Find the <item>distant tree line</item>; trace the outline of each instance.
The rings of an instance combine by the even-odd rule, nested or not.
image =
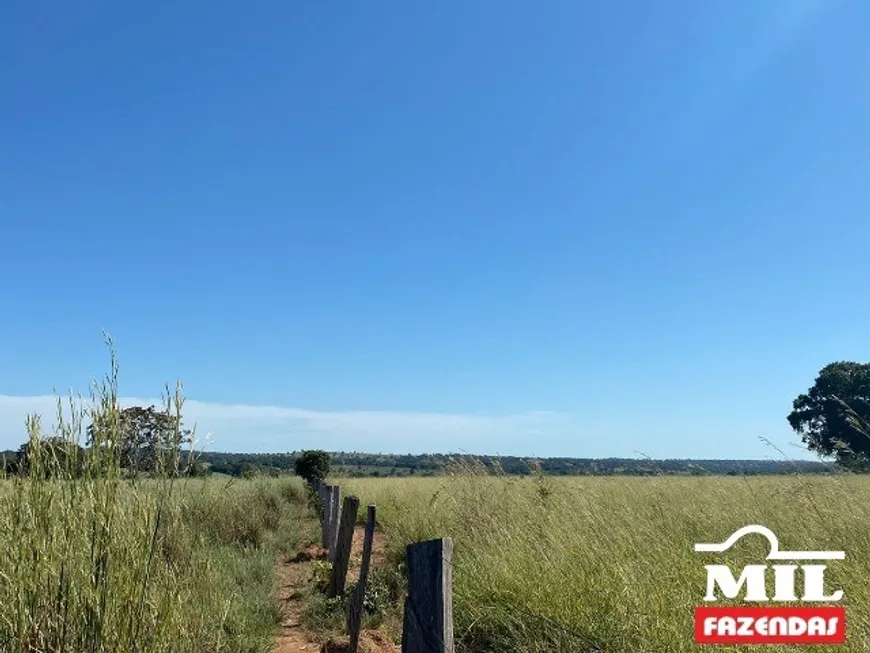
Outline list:
[[[331,452],[331,471],[336,476],[356,477],[436,476],[444,474],[451,466],[474,465],[491,472],[515,476],[531,475],[537,472],[557,476],[640,476],[673,475],[683,476],[724,475],[826,474],[836,472],[835,464],[813,461],[665,459],[661,460],[618,458],[577,458],[563,457],[534,459],[508,456],[432,455],[402,455]],[[237,477],[292,475],[296,473],[296,462],[302,452],[264,454],[209,452],[198,452],[193,460],[188,460],[186,451],[181,453],[181,465],[192,476],[202,476],[214,473]],[[26,465],[28,447],[24,444],[19,451],[0,452],[6,459],[7,471],[15,471],[20,460]]]
[[[543,474],[560,476],[747,475],[792,474],[828,474],[844,469],[862,472],[870,471],[870,364],[841,361],[824,366],[807,392],[797,396],[787,417],[789,423],[809,450],[819,455],[823,461],[650,459],[557,457],[536,459],[511,456],[483,456],[436,454],[371,454],[355,452],[295,452],[262,454],[207,452],[193,453],[182,448],[191,442],[192,432],[181,425],[180,418],[151,407],[132,407],[121,410],[118,424],[91,424],[87,431],[87,440],[83,446],[56,438],[40,439],[38,454],[50,462],[46,470],[64,470],[65,474],[81,472],[91,447],[106,445],[100,435],[107,428],[117,437],[122,468],[138,474],[164,471],[169,462],[177,473],[197,476],[215,473],[238,477],[320,474],[327,459],[333,474],[343,476],[431,476],[443,474],[457,466],[474,466],[490,472],[511,475]],[[27,442],[14,451],[0,452],[5,472],[28,472],[33,443]]]
[[[562,457],[534,459],[509,456],[482,456],[435,454],[412,455],[370,454],[351,452],[330,452],[331,470],[334,475],[352,477],[434,476],[444,474],[450,467],[475,465],[491,472],[517,476],[537,473],[560,476],[601,475],[605,476],[618,475],[642,476],[665,475],[730,475],[815,474],[832,473],[836,468],[831,464],[813,461],[735,460],[707,460],[673,459],[663,460],[612,458],[599,459]],[[261,454],[210,452],[198,453],[198,463],[208,467],[209,472],[237,476],[294,474],[300,452]]]

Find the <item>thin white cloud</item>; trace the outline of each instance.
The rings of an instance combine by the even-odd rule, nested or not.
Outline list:
[[[804,449],[794,449],[794,436],[777,420],[722,424],[719,420],[699,435],[699,417],[692,414],[670,415],[665,424],[663,418],[641,421],[637,414],[627,413],[619,418],[578,415],[547,411],[529,411],[498,415],[391,411],[325,411],[264,405],[224,404],[187,400],[184,405],[185,425],[196,426],[197,450],[260,453],[278,453],[311,448],[372,453],[465,453],[538,457],[609,457],[700,458],[813,459]],[[0,396],[0,449],[16,449],[26,440],[25,421],[28,415],[41,415],[44,432],[53,432],[58,401],[55,396]],[[161,399],[129,397],[121,399],[122,405],[163,405]],[[784,456],[758,440],[758,435],[767,435],[784,447]],[[65,415],[69,414],[68,400],[64,399]]]
[[[352,451],[407,453],[442,452],[499,453],[505,455],[559,455],[557,447],[564,446],[570,437],[572,448],[577,447],[577,422],[569,415],[546,411],[533,411],[503,415],[491,415],[379,411],[322,411],[264,405],[220,404],[188,400],[184,404],[184,423],[196,426],[198,440],[204,445],[207,433],[211,433],[211,442],[206,449],[216,451],[280,452],[309,448]],[[17,397],[0,395],[0,448],[17,448],[26,438],[24,425],[27,415],[40,414],[46,431],[54,428],[57,400],[54,396]],[[121,399],[122,405],[163,405],[160,400],[130,397]],[[599,435],[601,425],[585,424],[587,436]]]

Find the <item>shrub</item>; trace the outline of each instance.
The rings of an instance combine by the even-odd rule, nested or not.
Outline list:
[[[329,473],[330,469],[331,457],[327,452],[320,450],[309,450],[303,451],[295,463],[295,473],[306,481],[309,485],[313,486],[319,481],[323,481]]]

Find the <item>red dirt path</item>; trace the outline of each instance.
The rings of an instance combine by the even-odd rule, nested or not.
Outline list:
[[[302,612],[300,590],[308,586],[312,580],[311,561],[325,558],[325,551],[319,547],[309,547],[294,559],[278,561],[278,572],[281,579],[279,593],[282,609],[282,621],[281,630],[272,649],[272,653],[343,653],[349,650],[346,637],[333,639],[328,639],[303,628],[300,621]],[[377,631],[363,631],[360,642],[359,653],[399,653],[399,647],[383,634]],[[355,529],[349,569],[348,582],[356,582],[359,576],[364,529],[360,527]],[[385,541],[381,534],[375,531],[371,564],[373,568],[384,559]]]

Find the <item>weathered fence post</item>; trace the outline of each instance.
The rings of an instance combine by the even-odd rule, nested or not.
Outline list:
[[[321,502],[322,492],[321,488],[322,486],[322,481],[315,478],[310,484],[310,490],[316,498],[316,506],[318,510],[319,515],[322,516],[322,506]]]
[[[322,513],[324,520],[326,517],[329,503],[329,499],[331,490],[329,485],[324,483],[324,484],[321,488],[321,502],[323,510]],[[326,546],[324,543],[324,547]]]
[[[454,653],[454,643],[452,609],[452,554],[453,544],[451,538],[444,538],[407,545],[408,595],[405,602],[401,653]]]
[[[354,496],[348,496],[344,500],[341,516],[341,521],[336,543],[334,559],[327,591],[327,597],[332,598],[344,594],[355,525],[359,506],[359,499]]]
[[[321,530],[321,545],[324,549],[328,549],[330,545],[330,534],[332,507],[331,499],[333,486],[327,485],[322,487],[321,500],[322,505]]]
[[[341,499],[340,486],[331,486],[331,492],[328,500],[330,504],[330,509],[327,536],[328,562],[334,562],[335,558],[336,544],[340,520],[341,509],[340,500]]]
[[[362,615],[372,551],[376,514],[376,506],[372,504],[367,507],[367,515],[360,572],[358,581],[349,605],[347,625],[350,647],[350,653],[358,653],[359,639],[362,622]]]
[[[322,481],[319,479],[314,479],[311,485],[311,489],[313,492],[315,498],[316,496],[316,502],[315,504],[317,508],[319,517],[320,517],[322,521]]]

